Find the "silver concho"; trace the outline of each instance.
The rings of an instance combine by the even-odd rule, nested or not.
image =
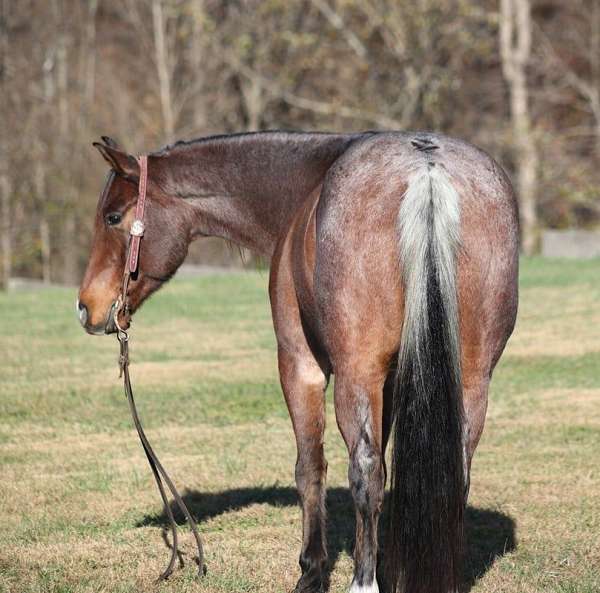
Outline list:
[[[137,219],[135,220],[134,220],[131,226],[130,233],[132,236],[136,236],[141,237],[144,233],[145,227],[144,229],[144,224],[141,220]]]

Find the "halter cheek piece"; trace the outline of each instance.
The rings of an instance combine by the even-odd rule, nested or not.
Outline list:
[[[118,318],[121,313],[129,313],[128,288],[131,275],[137,271],[139,263],[139,255],[141,240],[144,234],[144,214],[146,195],[148,158],[144,155],[137,158],[140,168],[139,188],[134,221],[131,226],[129,244],[123,276],[121,292],[115,304],[113,317],[117,332],[117,336],[120,346],[120,355],[119,360],[120,376],[123,376],[125,392],[135,427],[152,471],[163,502],[165,514],[169,520],[172,537],[171,556],[168,566],[157,580],[165,580],[173,571],[178,555],[182,564],[178,546],[177,525],[166,492],[165,483],[171,493],[177,505],[188,521],[196,542],[198,553],[197,561],[199,568],[198,576],[205,574],[205,570],[203,549],[196,523],[169,476],[153,450],[146,436],[137,412],[133,394],[129,372],[129,336],[126,329],[122,328],[119,324]]]
[[[137,270],[139,259],[139,255],[141,240],[145,230],[144,223],[144,215],[146,198],[147,186],[148,156],[142,154],[137,160],[140,168],[140,172],[138,190],[138,196],[135,213],[135,218],[130,228],[130,235],[129,244],[124,271],[121,291],[116,303],[114,310],[114,321],[119,334],[125,332],[119,324],[118,319],[120,312],[128,313],[129,309],[128,296],[127,291],[130,278]]]

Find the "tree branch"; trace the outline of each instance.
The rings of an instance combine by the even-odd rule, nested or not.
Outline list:
[[[250,80],[257,81],[260,86],[271,95],[280,99],[292,106],[308,111],[324,115],[338,115],[345,118],[361,120],[372,123],[382,128],[389,129],[400,129],[404,127],[402,122],[393,118],[360,109],[302,97],[282,89],[278,84],[263,77],[249,67],[243,64],[233,54],[227,53],[227,60],[239,73]]]
[[[367,57],[368,51],[364,45],[351,29],[347,27],[339,13],[330,7],[326,0],[311,0],[315,6],[327,20],[331,26],[338,30],[352,49],[359,57],[363,59]]]

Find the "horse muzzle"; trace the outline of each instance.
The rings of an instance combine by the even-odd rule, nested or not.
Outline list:
[[[118,332],[114,317],[117,305],[117,301],[113,302],[103,323],[96,324],[94,325],[89,323],[90,316],[86,305],[84,304],[78,299],[76,303],[76,308],[80,324],[84,328],[86,332],[92,335],[106,335]],[[121,323],[125,330],[129,325],[129,321],[127,318],[124,323]]]

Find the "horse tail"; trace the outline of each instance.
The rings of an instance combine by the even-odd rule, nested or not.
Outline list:
[[[400,593],[455,593],[460,582],[465,488],[465,463],[463,445],[463,415],[456,275],[460,217],[458,194],[441,166],[430,163],[412,174],[401,204],[399,214],[399,246],[404,295],[404,318],[394,399],[394,417],[390,509],[386,555],[386,580],[391,591]]]

